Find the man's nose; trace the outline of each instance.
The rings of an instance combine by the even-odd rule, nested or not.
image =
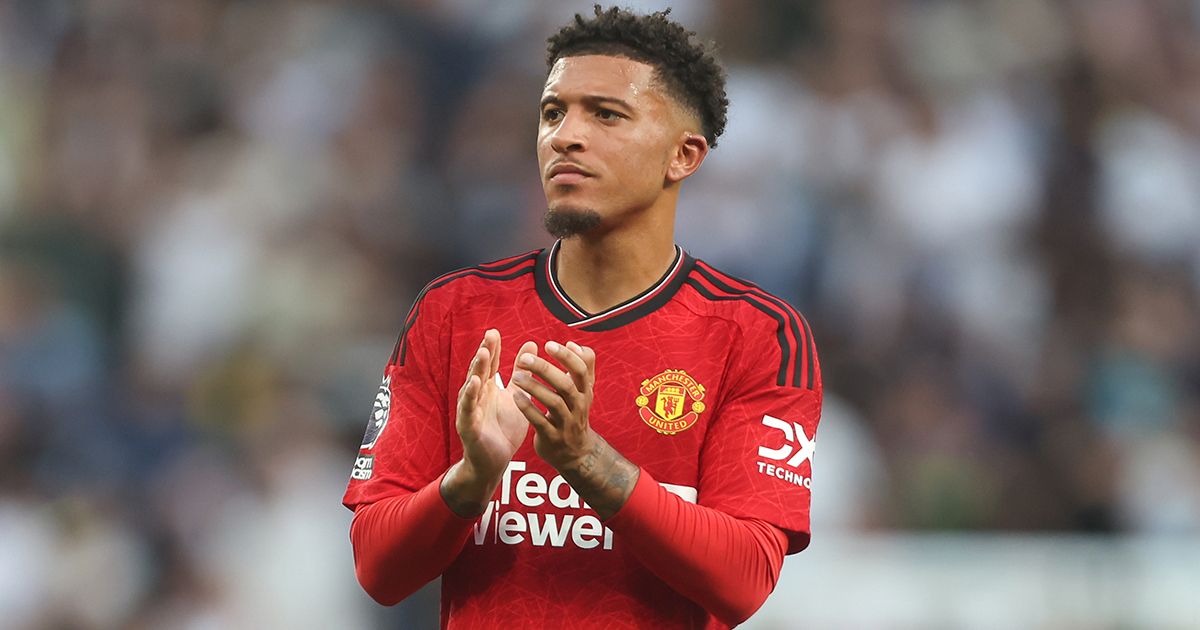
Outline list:
[[[569,112],[564,114],[563,118],[551,134],[550,140],[552,148],[559,153],[578,152],[586,149],[586,131],[582,112]]]

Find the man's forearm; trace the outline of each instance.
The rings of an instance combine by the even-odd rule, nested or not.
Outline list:
[[[686,502],[662,488],[649,474],[643,471],[634,490],[621,510],[605,523],[647,568],[675,590],[703,607],[723,622],[732,626],[743,621],[756,611],[773,589],[780,573],[787,542],[783,531],[761,520],[736,518],[712,508]]]
[[[644,565],[675,590],[698,603],[725,623],[736,625],[751,615],[772,591],[779,574],[786,549],[786,538],[782,531],[762,521],[741,520],[710,508],[685,502],[667,492],[637,466],[623,456],[597,434],[593,434],[594,441],[585,453],[570,464],[560,467],[559,471],[575,490],[622,539]]]
[[[451,511],[440,494],[441,476],[414,494],[386,498],[357,508],[351,528],[356,574],[365,591],[381,604],[390,605],[397,603],[442,573],[459,554],[469,535],[474,519],[460,517]]]
[[[638,480],[640,469],[618,452],[599,435],[594,434],[594,441],[590,448],[574,462],[559,469],[560,474],[597,513],[601,519],[606,519],[617,513],[628,499]]]

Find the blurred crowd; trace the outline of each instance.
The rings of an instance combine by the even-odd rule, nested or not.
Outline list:
[[[442,272],[546,245],[534,145],[546,36],[590,3],[541,1],[3,0],[0,7],[0,615],[10,628],[352,628],[404,623],[406,612],[374,608],[354,583],[347,532],[350,515],[339,503],[381,373],[410,302],[425,282]],[[672,15],[718,44],[729,73],[730,124],[702,170],[684,186],[678,239],[692,254],[786,297],[806,314],[819,344],[827,392],[815,476],[814,535],[870,529],[1048,531],[1185,535],[1200,534],[1200,3],[1195,0],[681,0]]]

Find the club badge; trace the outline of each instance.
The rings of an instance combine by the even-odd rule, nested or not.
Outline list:
[[[642,382],[636,401],[639,415],[646,424],[661,434],[672,435],[692,427],[707,407],[702,401],[705,395],[705,388],[683,370],[667,370]]]

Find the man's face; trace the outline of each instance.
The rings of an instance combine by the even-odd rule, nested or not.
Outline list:
[[[538,160],[548,206],[547,227],[555,236],[562,237],[618,225],[622,218],[651,206],[663,194],[666,171],[684,127],[686,116],[654,79],[654,70],[649,64],[600,54],[559,58],[551,69],[542,96],[538,143]]]

